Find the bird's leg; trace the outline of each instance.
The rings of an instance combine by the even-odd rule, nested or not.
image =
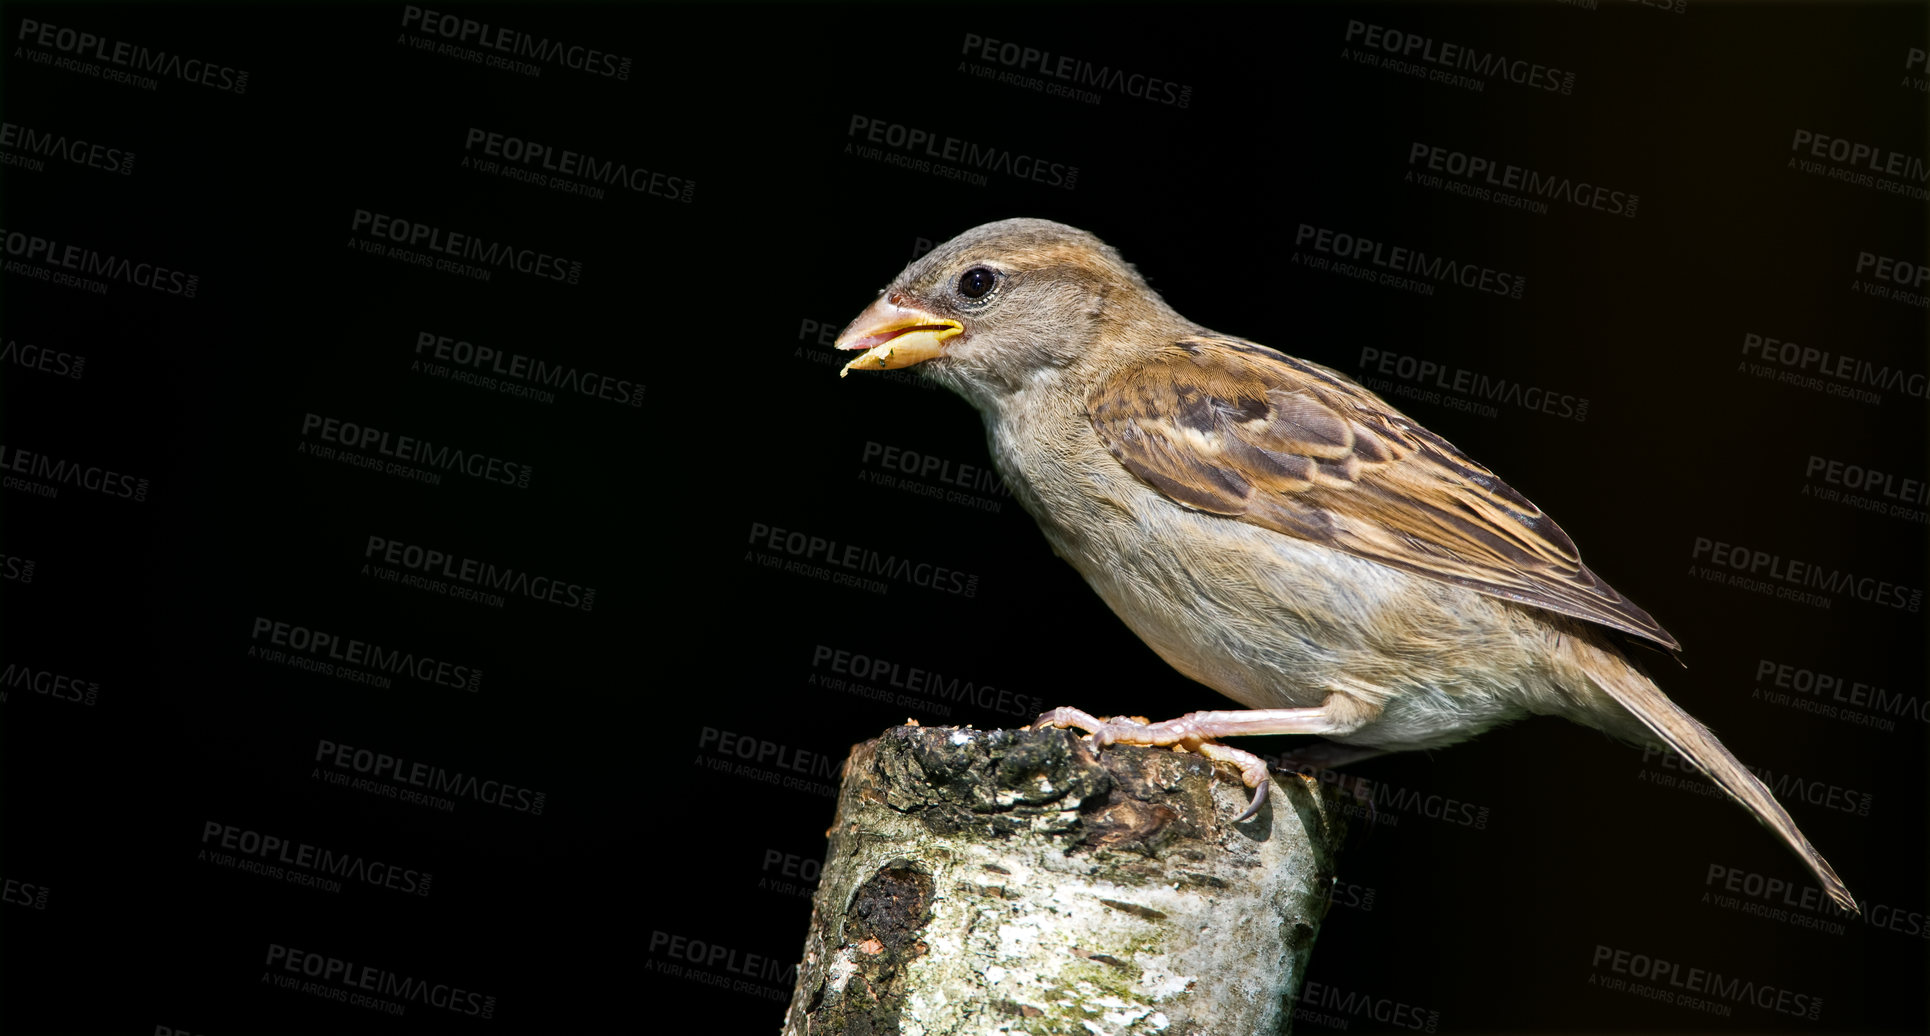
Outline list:
[[[1231,762],[1240,767],[1244,783],[1256,790],[1250,806],[1235,822],[1252,818],[1266,799],[1270,784],[1268,768],[1259,756],[1212,742],[1215,738],[1240,735],[1293,734],[1340,734],[1359,726],[1358,719],[1336,715],[1336,695],[1320,708],[1308,708],[1193,712],[1174,720],[1150,723],[1115,717],[1102,721],[1081,710],[1063,706],[1040,716],[1033,725],[1034,729],[1072,727],[1088,731],[1097,745],[1120,744],[1173,747],[1182,751],[1194,751],[1211,759]]]

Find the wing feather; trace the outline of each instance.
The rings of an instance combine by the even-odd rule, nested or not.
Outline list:
[[[1144,364],[1118,372],[1099,385],[1088,398],[1088,416],[1113,457],[1142,480],[1183,506],[1251,523],[1423,576],[1607,626],[1676,650],[1680,645],[1654,619],[1587,569],[1569,537],[1538,508],[1484,467],[1339,373],[1239,339],[1195,335],[1181,340]]]

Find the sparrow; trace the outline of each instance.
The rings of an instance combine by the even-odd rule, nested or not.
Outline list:
[[[1021,218],[989,223],[963,233],[908,265],[835,341],[838,349],[863,351],[839,373],[914,367],[979,410],[997,470],[1053,547],[1127,626],[1172,667],[1248,708],[1194,713],[1161,723],[1058,707],[1034,725],[1086,730],[1097,744],[1167,745],[1235,764],[1255,794],[1241,821],[1258,812],[1272,783],[1263,760],[1215,740],[1235,735],[1314,734],[1361,754],[1444,747],[1529,715],[1555,715],[1636,744],[1662,743],[1679,753],[1792,848],[1838,906],[1858,910],[1851,893],[1766,787],[1708,730],[1660,691],[1629,652],[1644,641],[1672,653],[1681,646],[1655,619],[1594,574],[1556,522],[1488,469],[1342,373],[1195,323],[1173,310],[1115,250],[1090,233],[1054,221]]]

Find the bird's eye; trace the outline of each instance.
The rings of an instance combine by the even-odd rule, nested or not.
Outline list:
[[[982,267],[975,267],[962,274],[957,285],[957,290],[960,295],[968,299],[978,299],[987,294],[996,284],[996,275],[992,270]]]

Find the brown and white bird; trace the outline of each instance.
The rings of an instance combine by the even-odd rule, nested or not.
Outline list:
[[[1239,764],[1258,810],[1271,783],[1262,760],[1212,740],[1229,735],[1310,734],[1371,751],[1447,746],[1528,714],[1560,716],[1635,743],[1663,742],[1689,760],[1796,851],[1836,904],[1855,911],[1853,896],[1772,795],[1705,727],[1679,708],[1626,656],[1620,641],[1639,637],[1673,651],[1676,639],[1583,564],[1572,541],[1549,517],[1487,469],[1341,373],[1202,326],[1175,312],[1116,251],[1089,233],[1048,220],[1010,219],[969,230],[907,266],[838,339],[838,349],[866,350],[840,373],[914,366],[979,409],[998,471],[1053,545],[1130,628],[1178,671],[1249,707],[1151,724],[1059,708],[1038,723],[1089,730],[1097,743],[1170,745]]]

